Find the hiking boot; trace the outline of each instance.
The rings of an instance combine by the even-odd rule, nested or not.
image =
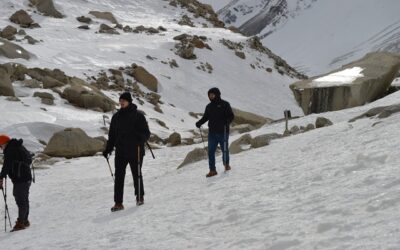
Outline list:
[[[119,211],[124,209],[124,207],[122,203],[117,203],[111,208],[111,212],[114,212]]]
[[[11,231],[12,232],[26,229],[26,227],[24,223],[25,222],[23,222],[19,220],[17,220],[15,225]]]
[[[207,178],[214,176],[218,174],[217,171],[213,170],[209,170],[211,171],[206,175],[206,179]]]
[[[30,225],[30,224],[29,220],[25,220],[24,223],[24,225],[27,229]]]
[[[144,197],[143,196],[139,198],[137,196],[136,198],[136,205],[139,206],[144,204]]]
[[[229,166],[228,164],[223,166],[225,166],[225,171],[227,171],[231,170],[230,164]]]

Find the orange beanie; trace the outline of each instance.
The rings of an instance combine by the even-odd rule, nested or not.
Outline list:
[[[0,137],[0,145],[3,145],[7,143],[11,140],[9,136],[1,134]]]

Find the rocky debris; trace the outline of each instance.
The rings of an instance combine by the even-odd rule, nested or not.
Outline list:
[[[220,42],[221,43],[229,49],[232,50],[236,51],[240,51],[244,49],[244,44],[240,42],[234,42],[227,39],[221,39]]]
[[[99,152],[102,152],[105,146],[103,140],[101,140],[89,137],[82,129],[78,128],[68,128],[64,130],[56,133],[51,137],[51,138],[43,153],[50,156],[54,157],[58,157],[73,158],[87,156],[92,156]]]
[[[89,85],[82,80],[78,78],[71,78],[71,84],[69,87],[65,88],[61,96],[66,99],[71,103],[77,106],[82,108],[91,109],[96,111],[107,112],[114,110],[116,105],[111,99],[106,96],[100,91],[94,87]]]
[[[161,144],[165,144],[164,140],[160,138],[160,137],[155,134],[151,134],[151,135],[148,141],[149,141],[149,143]]]
[[[237,56],[242,59],[245,59],[246,58],[245,53],[240,51],[236,51],[235,54]]]
[[[15,93],[12,84],[9,72],[7,70],[3,65],[0,65],[0,96],[15,96]]]
[[[17,35],[17,29],[14,27],[10,25],[7,26],[1,31],[0,36],[1,37],[8,40],[14,40],[15,38],[16,33]]]
[[[45,68],[46,69],[36,68],[31,68],[27,70],[26,74],[30,76],[33,79],[35,79],[41,82],[47,81],[45,88],[53,88],[52,84],[54,87],[66,85],[70,83],[70,77],[66,76],[66,74],[62,71],[58,69],[53,69],[53,70]]]
[[[66,84],[54,78],[49,76],[45,76],[42,81],[43,85],[43,88],[48,89],[54,88],[61,87],[65,85]]]
[[[290,86],[298,103],[306,114],[326,112],[359,106],[372,102],[384,96],[391,83],[395,78],[400,69],[400,55],[384,52],[375,52],[368,54],[359,60],[343,66],[341,68],[326,74],[314,77],[310,79],[294,83]],[[337,81],[331,80],[335,75],[339,75],[346,71],[353,71],[354,69],[362,71],[354,79],[345,81]]]
[[[9,19],[12,22],[20,25],[21,27],[26,28],[33,28],[38,26],[38,24],[35,24],[33,20],[29,14],[24,10],[21,9],[13,14]]]
[[[169,129],[166,124],[166,123],[156,118],[152,118],[154,121],[162,127],[168,129]]]
[[[78,21],[83,23],[90,24],[92,21],[93,20],[89,17],[81,16],[76,18],[77,20]]]
[[[20,29],[17,34],[21,36],[26,36],[27,35],[25,31],[26,30]]]
[[[184,15],[180,18],[182,19],[178,21],[178,24],[184,26],[186,26],[195,27],[194,23],[191,20],[187,15]]]
[[[33,45],[37,43],[39,43],[39,41],[28,35],[27,35],[23,38],[27,40],[29,44]]]
[[[213,69],[212,65],[207,62],[206,63],[200,62],[200,65],[196,67],[196,68],[205,72],[208,72],[210,75],[213,71]]]
[[[381,119],[389,117],[393,114],[400,112],[400,104],[393,104],[395,105],[377,107],[373,108],[362,114],[350,120],[349,121],[349,122],[353,122],[360,119],[365,118],[374,117],[376,116]]]
[[[192,36],[187,34],[182,34],[173,38],[174,40],[179,41],[179,43],[175,45],[176,53],[179,56],[185,59],[192,60],[196,59],[197,57],[194,53],[194,49],[196,48],[201,49],[206,48],[210,50],[212,50],[210,46],[206,43],[207,39],[207,37],[201,36],[195,36],[197,35]]]
[[[198,18],[201,17],[210,22],[210,23],[214,25],[214,27],[221,28],[225,27],[225,25],[222,21],[218,19],[218,15],[214,11],[211,5],[201,3],[196,0],[170,0],[170,5],[176,7],[179,5],[183,8],[187,9],[189,12],[193,14],[194,18]]]
[[[265,124],[270,123],[273,121],[271,119],[264,117],[248,112],[234,108],[231,110],[233,110],[235,117],[233,123],[234,125],[241,124],[249,124],[257,128],[262,126]]]
[[[161,32],[166,31],[166,29],[165,28],[159,29],[161,28],[147,27],[146,27],[142,25],[138,26],[134,28],[131,27],[127,25],[122,28],[124,32],[141,33],[146,33],[150,35],[153,34],[157,34]]]
[[[292,67],[284,60],[280,57],[275,54],[270,50],[263,45],[260,40],[259,37],[255,36],[247,40],[247,42],[251,48],[264,54],[268,55],[268,57],[269,57],[275,61],[275,68],[283,73],[285,73],[290,76],[296,78],[301,79],[305,79],[309,78],[305,75],[300,73]]]
[[[195,148],[195,149],[189,152],[186,156],[184,160],[178,167],[178,169],[182,168],[183,166],[188,165],[192,163],[207,159],[207,156],[206,149],[202,148]]]
[[[24,87],[33,88],[42,88],[42,83],[39,81],[35,79],[30,79],[28,80],[24,80],[22,83]]]
[[[117,30],[105,24],[101,24],[100,26],[99,33],[113,34],[118,35],[120,34]]]
[[[169,66],[172,68],[178,68],[179,66],[175,59],[172,59],[172,60],[168,62]]]
[[[118,24],[118,22],[114,16],[111,12],[105,12],[95,11],[91,11],[88,13],[94,16],[99,19],[104,19],[109,21],[114,24]]]
[[[29,0],[32,5],[36,7],[38,11],[42,13],[46,16],[50,16],[56,18],[63,18],[64,16],[56,9],[54,5],[53,0]]]
[[[172,147],[180,145],[182,143],[182,139],[180,134],[176,132],[175,132],[171,134],[167,140],[167,141],[170,145]]]
[[[128,75],[129,75],[135,78],[135,80],[139,82],[145,86],[145,87],[154,92],[158,92],[158,81],[156,77],[147,71],[144,67],[136,65],[137,64],[132,64],[131,68],[128,71]]]
[[[330,126],[334,124],[328,119],[323,117],[319,117],[316,119],[315,126],[316,128],[320,128]]]
[[[81,25],[83,26],[78,26],[78,29],[88,30],[91,28],[87,25]]]
[[[3,56],[11,59],[15,59],[20,58],[28,60],[30,59],[32,55],[27,51],[25,49],[18,45],[1,38],[0,39],[0,56]]]
[[[44,104],[49,105],[54,105],[54,101],[55,99],[53,95],[49,93],[45,92],[35,92],[33,96],[36,97],[37,97],[41,98],[41,102]]]
[[[20,101],[20,99],[14,96],[10,96],[6,98],[7,101],[18,102]]]

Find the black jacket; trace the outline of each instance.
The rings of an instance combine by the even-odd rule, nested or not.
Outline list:
[[[30,166],[32,162],[32,158],[30,152],[22,145],[24,140],[11,139],[4,150],[4,161],[2,170],[0,174],[0,178],[4,178],[9,176],[13,183],[18,183],[31,181],[32,177],[31,173]]]
[[[207,105],[203,116],[196,124],[199,128],[203,124],[208,121],[209,133],[229,133],[229,124],[234,120],[234,115],[231,107],[229,102],[223,100],[219,97],[217,97]]]
[[[131,104],[127,108],[121,109],[116,113],[113,116],[111,121],[106,150],[107,153],[111,153],[115,146],[116,150],[116,156],[122,156],[126,158],[132,158],[137,159],[138,147],[140,147],[141,156],[145,155],[144,154],[144,143],[149,139],[150,133],[148,125],[143,113],[137,110],[137,106],[135,104]]]

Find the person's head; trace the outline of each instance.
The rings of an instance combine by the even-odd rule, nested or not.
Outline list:
[[[0,147],[3,151],[10,140],[11,140],[9,136],[3,134],[1,135],[0,136]]]
[[[208,92],[208,96],[210,100],[211,101],[215,100],[220,99],[221,93],[219,89],[215,87],[213,88],[211,88]]]
[[[120,95],[119,102],[120,106],[122,109],[128,107],[132,102],[133,101],[132,98],[131,94],[128,92],[124,92],[124,93]]]

